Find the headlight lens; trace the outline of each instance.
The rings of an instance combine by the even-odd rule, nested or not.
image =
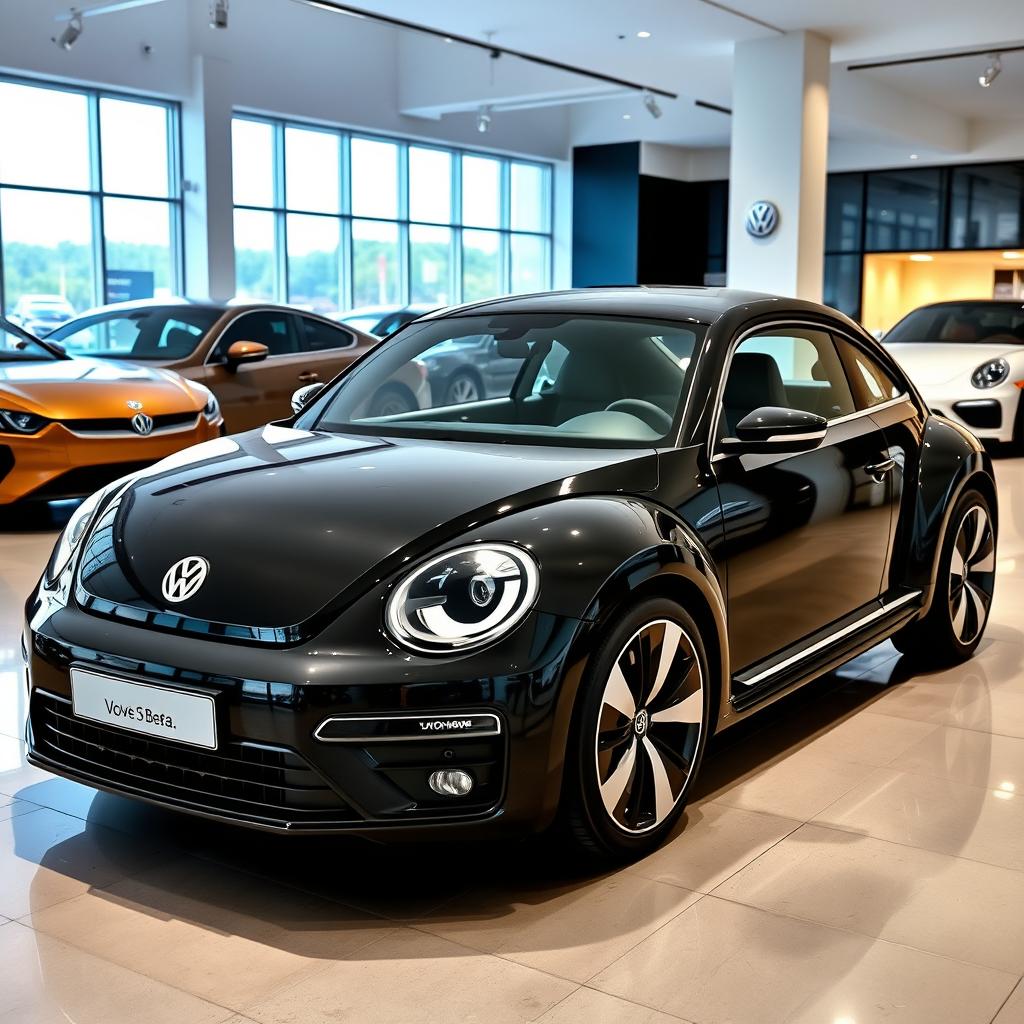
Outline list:
[[[211,392],[203,410],[203,414],[209,421],[213,421],[218,417],[220,412],[218,402],[215,396]]]
[[[44,417],[20,411],[0,409],[0,429],[17,433],[32,434],[38,432],[48,421]]]
[[[493,642],[514,628],[531,610],[538,592],[539,574],[537,563],[525,550],[505,544],[476,544],[449,551],[426,562],[401,581],[388,600],[385,615],[388,631],[406,647],[423,653],[452,653],[481,647]]]
[[[987,362],[978,367],[972,375],[972,383],[976,388],[983,389],[994,387],[1006,380],[1009,374],[1010,367],[1006,359],[998,358]]]
[[[94,493],[79,505],[72,515],[58,540],[45,573],[46,585],[52,585],[67,567],[78,547],[86,535],[96,513],[109,488],[105,488]]]

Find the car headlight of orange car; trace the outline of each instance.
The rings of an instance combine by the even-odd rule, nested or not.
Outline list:
[[[35,434],[49,421],[44,417],[21,411],[0,409],[0,430],[22,434]]]

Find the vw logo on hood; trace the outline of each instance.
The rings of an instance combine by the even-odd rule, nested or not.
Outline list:
[[[191,555],[183,558],[172,565],[164,575],[162,583],[162,594],[166,601],[173,603],[180,603],[195,595],[202,586],[209,572],[209,562],[201,556]]]
[[[745,226],[748,234],[756,238],[766,238],[777,229],[779,218],[778,210],[774,203],[766,200],[759,200],[754,202],[748,207],[745,218]]]
[[[131,424],[133,429],[137,434],[145,436],[152,432],[154,424],[151,417],[143,413],[137,413],[131,420]]]

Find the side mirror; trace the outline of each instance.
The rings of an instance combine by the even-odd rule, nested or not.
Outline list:
[[[824,417],[805,411],[766,406],[757,409],[746,415],[735,427],[735,436],[722,438],[721,451],[731,454],[794,454],[811,451],[818,447],[826,436],[828,422]]]
[[[293,414],[297,415],[324,387],[324,383],[317,383],[307,385],[297,390],[292,394],[290,402]]]
[[[226,353],[227,368],[233,372],[243,363],[257,362],[266,359],[269,351],[268,346],[257,342],[240,340],[231,344]]]

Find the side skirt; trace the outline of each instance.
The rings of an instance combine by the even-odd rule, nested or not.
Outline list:
[[[861,607],[854,612],[766,659],[744,669],[732,677],[730,703],[737,712],[745,711],[782,691],[810,681],[839,666],[885,639],[916,615],[921,608],[922,592],[901,590],[897,593],[890,593]]]

